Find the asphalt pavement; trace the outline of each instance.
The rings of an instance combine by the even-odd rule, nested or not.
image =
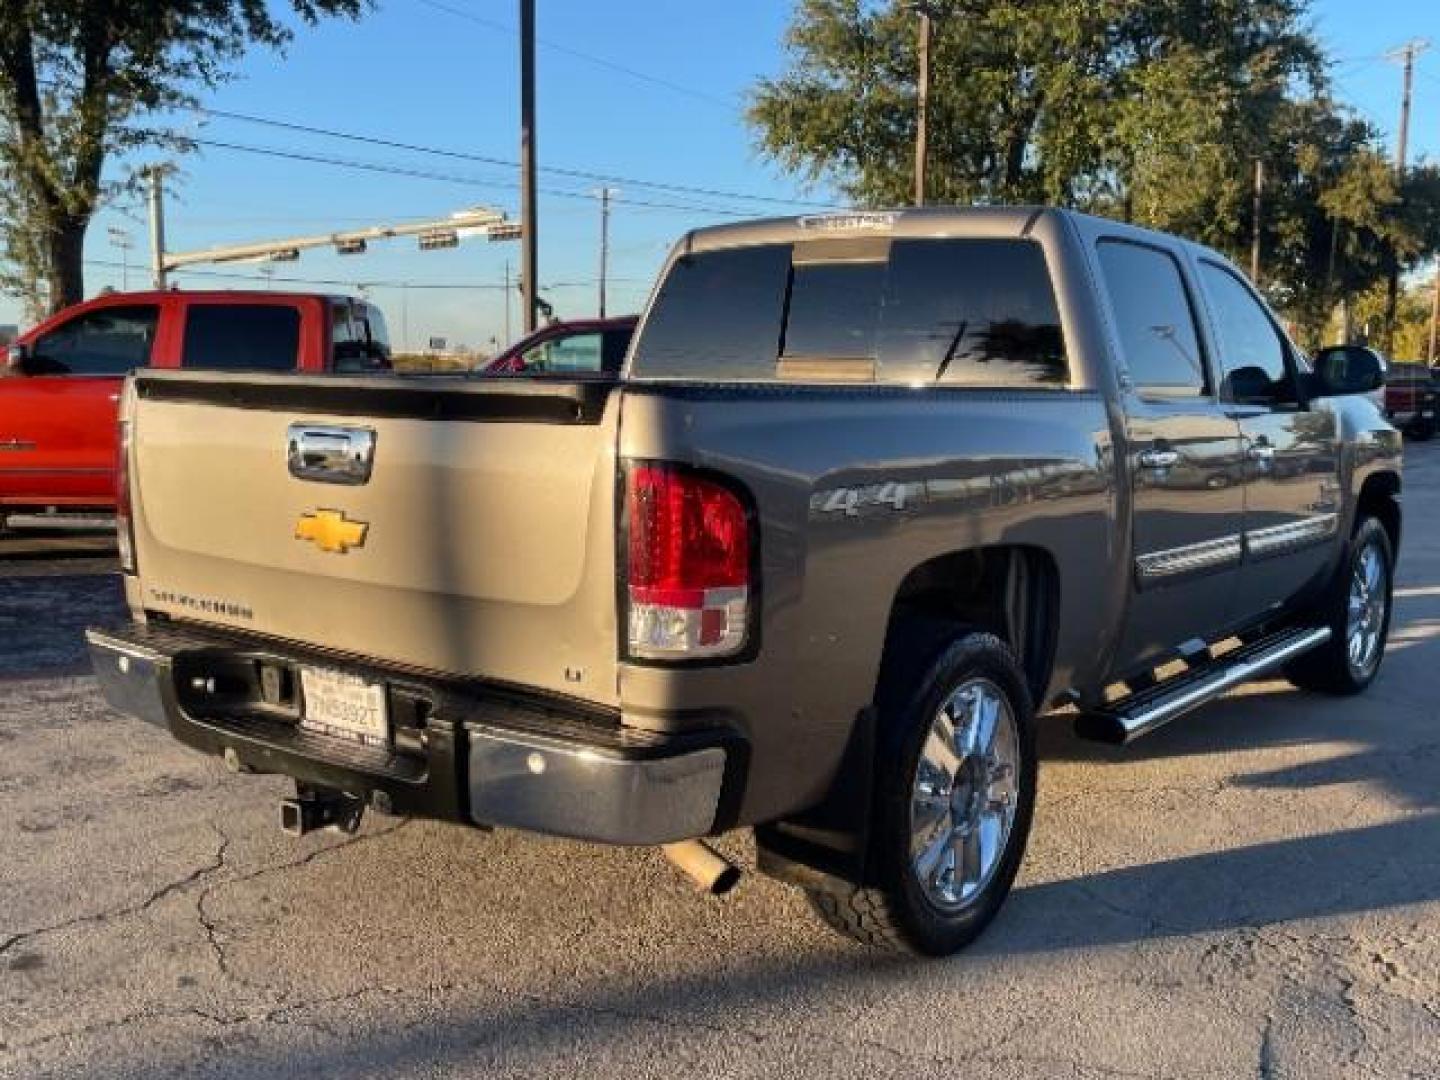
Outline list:
[[[869,952],[822,929],[798,894],[755,874],[722,900],[700,897],[653,851],[612,849],[370,816],[358,835],[286,839],[276,827],[282,779],[239,776],[106,709],[85,669],[80,627],[120,614],[113,566],[87,550],[5,558],[0,577],[0,1077],[617,1077],[1262,1077],[1437,1077],[1440,1063],[1440,444],[1409,451],[1404,540],[1391,650],[1379,680],[1362,699],[1328,700],[1272,682],[1247,687],[1121,752],[1078,742],[1059,718],[1045,727],[1039,806],[1027,861],[1010,902],[978,945],[948,961],[919,961]],[[751,859],[744,837],[726,843]]]

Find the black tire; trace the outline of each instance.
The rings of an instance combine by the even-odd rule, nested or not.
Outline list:
[[[1391,618],[1393,585],[1394,554],[1388,533],[1377,518],[1365,516],[1357,523],[1341,566],[1313,614],[1312,623],[1330,626],[1332,632],[1329,641],[1287,665],[1284,674],[1294,685],[1303,689],[1340,696],[1356,695],[1366,689],[1376,676],[1383,660]],[[1373,549],[1379,555],[1383,572],[1383,612],[1378,619],[1378,632],[1373,661],[1357,668],[1350,658],[1349,619],[1351,584],[1365,553]]]
[[[1032,820],[1036,785],[1035,721],[1025,678],[1010,648],[993,634],[972,632],[953,637],[916,676],[903,662],[889,663],[878,694],[883,726],[876,765],[875,816],[869,839],[873,886],[842,891],[811,891],[810,902],[817,914],[836,931],[865,944],[933,956],[946,956],[964,947],[984,930],[1009,892],[1022,859]],[[1003,804],[1014,812],[988,874],[977,878],[975,892],[958,904],[944,905],[932,897],[912,866],[912,809],[924,747],[941,708],[961,689],[971,693],[978,686],[1002,699],[1014,726],[1002,730],[1004,713],[997,713],[991,755],[965,755],[965,763],[993,760],[1000,738],[1005,742],[1005,756],[1014,758],[1002,774],[1014,776],[1013,792],[1007,791]],[[954,791],[973,791],[973,805],[997,806],[990,801],[998,773],[991,771],[971,775],[963,789],[957,773],[950,790],[936,802],[950,805]],[[948,818],[937,822],[936,839],[949,829]],[[961,858],[950,844],[942,861]],[[983,789],[972,781],[985,776]]]

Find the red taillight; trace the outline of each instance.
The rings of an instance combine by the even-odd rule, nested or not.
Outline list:
[[[744,503],[731,489],[717,482],[673,466],[635,464],[627,473],[626,508],[628,526],[627,579],[629,597],[628,640],[631,656],[659,658],[722,656],[740,651],[745,644],[751,567],[750,526]]]
[[[132,574],[136,572],[132,514],[131,482],[129,462],[131,445],[131,426],[128,420],[120,420],[118,426],[116,476],[116,505],[117,547],[121,572]]]

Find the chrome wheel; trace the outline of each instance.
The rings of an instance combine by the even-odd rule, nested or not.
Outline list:
[[[1382,637],[1385,629],[1388,603],[1388,570],[1384,555],[1377,543],[1372,541],[1366,544],[1354,561],[1348,598],[1346,632],[1347,659],[1352,675],[1358,678],[1366,678],[1379,661]]]
[[[965,680],[951,693],[934,716],[919,753],[911,796],[910,823],[910,867],[929,901],[948,911],[966,906],[983,891],[993,877],[1007,847],[1019,802],[1020,741],[1014,713],[1003,692],[987,678]]]

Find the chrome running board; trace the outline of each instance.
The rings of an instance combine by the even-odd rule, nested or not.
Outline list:
[[[1332,632],[1328,626],[1281,630],[1114,702],[1081,712],[1074,725],[1079,737],[1123,746],[1153,731],[1181,715],[1215,699],[1233,687],[1256,678],[1328,641]]]

